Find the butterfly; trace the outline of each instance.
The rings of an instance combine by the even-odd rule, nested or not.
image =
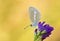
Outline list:
[[[29,26],[34,27],[36,27],[38,25],[40,18],[40,13],[37,9],[33,7],[29,7],[29,15],[31,23]],[[28,26],[25,28],[24,28],[25,30]]]

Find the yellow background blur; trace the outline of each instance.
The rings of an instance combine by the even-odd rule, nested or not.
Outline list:
[[[40,11],[41,15],[41,20],[39,21],[46,21],[46,23],[47,23],[54,27],[54,30],[50,36],[50,37],[47,38],[43,41],[60,41],[60,0],[0,0],[0,41],[33,41],[34,39],[34,28],[29,27],[28,29],[24,30],[24,26],[25,27],[31,23],[29,16],[28,8],[31,6],[35,7],[36,8]]]

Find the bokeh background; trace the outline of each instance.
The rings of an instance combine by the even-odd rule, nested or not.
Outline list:
[[[33,41],[34,39],[34,28],[30,27],[24,30],[25,27],[31,23],[29,16],[29,14],[28,10],[30,6],[32,6],[38,9],[41,15],[41,17],[40,21],[46,21],[46,23],[47,23],[54,27],[54,30],[50,36],[50,37],[47,38],[43,41],[60,41],[60,0],[0,0],[0,41]]]

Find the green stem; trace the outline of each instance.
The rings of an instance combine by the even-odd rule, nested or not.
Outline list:
[[[34,36],[34,41],[42,41],[41,34],[42,33],[39,33],[34,35],[35,37]]]
[[[36,40],[38,41],[42,41],[40,37]]]
[[[35,41],[44,41],[42,39],[42,35],[46,33],[46,31],[44,30],[40,32],[38,29],[37,35],[35,32],[34,37],[35,35],[34,40]]]
[[[37,37],[39,38],[34,39],[34,41],[42,41],[41,37]]]

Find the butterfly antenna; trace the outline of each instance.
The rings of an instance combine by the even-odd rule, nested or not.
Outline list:
[[[32,28],[32,24],[27,26],[23,29],[27,29],[30,25]]]

